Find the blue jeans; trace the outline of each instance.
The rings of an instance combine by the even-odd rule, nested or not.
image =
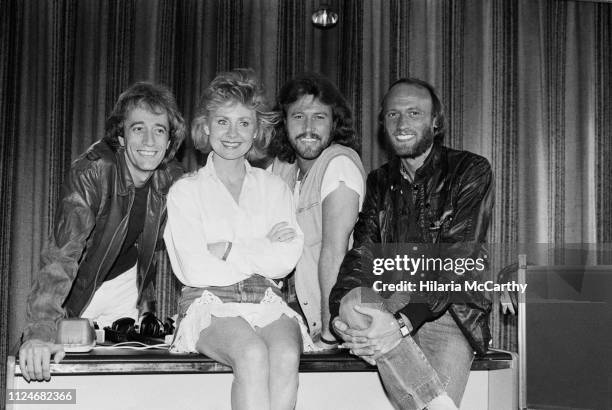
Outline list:
[[[424,324],[414,337],[405,337],[395,348],[377,358],[377,364],[380,375],[391,402],[399,409],[422,409],[436,397],[446,392],[455,403],[459,407],[469,375],[474,354],[473,350],[457,325],[450,313],[448,311],[438,319]],[[366,303],[377,303],[373,298],[378,298],[377,304],[391,311],[399,310],[398,303],[403,298],[406,303],[406,295],[394,295],[388,300],[383,299],[368,288],[355,288],[347,296],[353,293],[367,293]],[[346,295],[341,302],[345,302]]]

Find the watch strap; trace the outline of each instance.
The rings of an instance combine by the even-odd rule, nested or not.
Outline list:
[[[394,316],[397,321],[399,325],[399,330],[402,336],[402,337],[406,337],[410,335],[410,331],[411,331],[405,321],[401,314],[397,312],[393,314],[395,315]]]

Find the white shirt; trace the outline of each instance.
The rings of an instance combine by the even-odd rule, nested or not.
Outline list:
[[[343,155],[339,155],[330,161],[325,171],[321,184],[321,198],[320,203],[322,204],[324,200],[330,193],[334,191],[340,186],[340,182],[344,182],[347,187],[358,194],[358,211],[361,211],[364,199],[365,183],[361,173],[353,161],[349,158]],[[296,208],[299,200],[301,181],[297,180],[293,192],[294,201]],[[348,247],[350,250],[353,246],[353,234],[351,230],[348,242]]]
[[[321,184],[321,204],[328,195],[339,187],[340,182],[344,182],[347,187],[357,193],[359,198],[359,210],[361,210],[364,198],[365,184],[361,173],[353,161],[345,155],[339,155],[332,159],[329,163],[325,171]]]
[[[345,156],[341,155],[332,159],[329,163],[325,171],[321,184],[321,192],[320,190],[321,203],[330,193],[334,191],[340,186],[340,182],[344,182],[347,187],[357,193],[359,203],[357,208],[361,211],[364,199],[365,183],[359,170],[352,160]],[[293,192],[296,208],[299,200],[301,182],[303,181],[297,180]],[[271,172],[271,165],[267,170]],[[296,171],[299,177],[299,169]]]
[[[207,164],[197,172],[178,180],[170,189],[167,199],[168,221],[163,235],[174,273],[183,284],[194,287],[221,286],[234,284],[256,274],[273,279],[282,278],[291,272],[302,253],[303,235],[296,220],[291,192],[282,179],[263,170],[251,167],[245,160],[246,173],[238,203],[234,199],[218,177],[213,164],[213,152],[208,157]],[[271,242],[265,237],[272,227],[279,222],[287,222],[297,233],[297,237],[288,242]],[[232,246],[226,262],[208,252],[206,244],[231,240]]]

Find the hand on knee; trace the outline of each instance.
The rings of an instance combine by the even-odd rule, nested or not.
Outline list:
[[[361,287],[353,289],[342,298],[339,311],[339,318],[351,328],[360,330],[368,328],[371,323],[371,317],[353,310],[356,305],[363,305],[373,307],[382,306],[382,298],[370,288]]]

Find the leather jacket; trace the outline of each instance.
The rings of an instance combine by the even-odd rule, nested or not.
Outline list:
[[[337,282],[330,295],[330,307],[331,317],[337,317],[341,298],[352,289],[361,286],[371,287],[378,276],[372,274],[372,261],[374,249],[380,249],[380,245],[405,242],[407,228],[398,221],[403,200],[402,195],[412,195],[413,210],[416,223],[413,229],[412,238],[417,237],[431,249],[437,249],[438,255],[427,255],[445,258],[480,258],[486,261],[487,251],[484,244],[493,205],[493,177],[490,165],[484,157],[465,151],[457,151],[435,143],[424,163],[417,171],[412,184],[402,176],[400,159],[396,158],[368,175],[367,190],[362,211],[354,230],[354,248],[347,253],[341,266]],[[444,284],[455,283],[461,285],[461,290],[447,291],[428,291],[419,289],[410,295],[410,302],[399,310],[409,318],[415,334],[423,323],[434,320],[449,311],[475,351],[480,354],[485,354],[491,339],[488,321],[491,308],[491,301],[480,291],[465,289],[464,281],[481,281],[484,272],[475,270],[467,271],[461,275],[443,270],[431,271],[423,279]]]
[[[41,268],[28,298],[26,315],[27,323],[22,340],[37,339],[52,342],[55,338],[57,321],[64,317],[78,317],[84,310],[110,270],[120,251],[128,230],[128,218],[135,194],[135,188],[125,161],[124,149],[113,150],[104,140],[95,143],[73,163],[62,189],[53,231],[41,256]],[[138,306],[142,311],[154,298],[154,287],[155,268],[152,262],[156,249],[162,245],[161,234],[166,216],[166,195],[170,186],[183,172],[182,167],[174,160],[156,170],[152,176],[147,202],[146,216],[142,232],[136,243],[138,250],[138,270],[137,274]]]

